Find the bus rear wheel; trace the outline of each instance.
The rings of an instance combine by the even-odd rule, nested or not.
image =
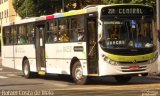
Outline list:
[[[120,83],[126,83],[130,81],[132,77],[130,76],[115,76],[115,80]]]
[[[83,75],[83,71],[80,61],[76,61],[78,62],[75,62],[72,68],[72,76],[73,80],[76,84],[81,85],[86,84],[87,80],[87,76],[85,76]]]
[[[22,70],[25,78],[29,79],[30,78],[33,76],[32,72],[30,72],[30,65],[28,59],[25,59],[23,63]]]

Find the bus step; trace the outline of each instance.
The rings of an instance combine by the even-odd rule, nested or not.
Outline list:
[[[88,76],[100,76],[97,74],[88,74]]]
[[[38,74],[41,75],[45,75],[47,73],[44,71],[39,71]]]

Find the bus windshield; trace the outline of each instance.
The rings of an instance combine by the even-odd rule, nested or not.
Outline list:
[[[130,20],[103,20],[103,35],[104,41],[103,46],[106,48],[112,48],[112,49],[116,48],[120,49],[136,48],[152,48],[154,46],[153,43],[152,26],[152,20],[144,19],[132,19]]]

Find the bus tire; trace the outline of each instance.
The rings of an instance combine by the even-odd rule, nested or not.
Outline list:
[[[74,82],[79,85],[83,85],[86,84],[87,80],[87,76],[85,76],[83,75],[83,71],[80,61],[76,61],[78,62],[75,62],[72,68],[72,70],[71,74]]]
[[[130,81],[132,77],[130,76],[115,76],[115,80],[120,83],[126,83]]]
[[[24,76],[24,77],[28,79],[32,77],[33,75],[32,71],[31,73],[30,70],[30,65],[28,59],[25,59],[23,63],[23,67],[22,68]]]

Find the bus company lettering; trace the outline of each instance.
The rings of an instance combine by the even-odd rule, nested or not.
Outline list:
[[[143,14],[143,10],[140,8],[126,8],[128,9],[122,8],[118,8],[120,9],[108,9],[108,14],[116,14],[123,15],[128,14],[126,15],[133,14],[139,14],[139,15]]]
[[[107,41],[107,45],[124,45],[125,43],[125,41],[123,40],[116,40],[114,41]]]
[[[16,47],[15,49],[15,53],[24,53],[25,52],[23,48],[20,48]]]
[[[63,52],[71,52],[72,50],[72,46],[64,46],[63,48]]]

